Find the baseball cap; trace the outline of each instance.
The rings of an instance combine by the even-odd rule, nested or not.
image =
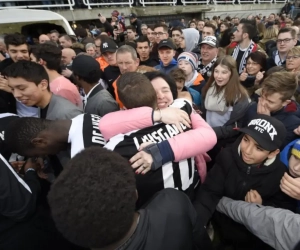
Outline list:
[[[114,54],[118,48],[117,44],[111,39],[109,39],[111,38],[107,39],[102,42],[101,41],[100,49],[101,53],[109,52],[113,52]]]
[[[218,43],[216,37],[214,36],[208,36],[204,38],[200,44],[200,45],[205,44],[207,44],[213,47],[217,47],[216,48],[218,47]]]
[[[118,17],[119,16],[119,12],[116,10],[114,10],[111,14],[111,16]]]
[[[171,39],[163,39],[165,40],[161,40],[158,45],[158,49],[162,48],[163,47],[167,47],[173,50],[177,49],[176,48],[175,45]]]
[[[286,137],[286,131],[285,127],[282,122],[277,119],[273,117],[261,114],[257,114],[249,123],[246,127],[239,129],[239,131],[244,133],[250,136],[264,149],[268,151],[273,151],[281,147]]]
[[[131,13],[129,16],[130,20],[132,18],[137,18],[137,15],[135,13]]]
[[[100,65],[98,61],[97,61],[92,57],[88,55],[80,55],[76,57],[75,57],[72,64],[72,70],[74,74],[83,77],[89,77],[90,73],[94,71],[100,71]]]

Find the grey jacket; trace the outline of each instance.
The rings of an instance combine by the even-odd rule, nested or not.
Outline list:
[[[300,215],[294,213],[288,210],[270,207],[242,201],[237,201],[224,197],[220,201],[217,207],[217,211],[223,213],[235,221],[244,225],[247,229],[266,243],[277,250],[293,250],[300,240],[299,230],[300,228]]]
[[[81,109],[77,107],[72,103],[66,99],[60,96],[53,94],[52,95],[48,108],[47,112],[46,119],[52,120],[63,119],[71,119],[83,113]]]
[[[99,84],[92,90],[87,99],[87,102],[84,109],[84,112],[88,114],[95,114],[100,116],[104,116],[105,114],[119,110],[119,107],[117,103],[113,98],[112,95]]]
[[[218,139],[226,139],[234,136],[238,134],[238,133],[234,128],[238,127],[242,127],[243,122],[243,118],[250,105],[250,100],[246,98],[245,98],[241,100],[234,104],[233,109],[231,113],[230,118],[223,126],[215,127],[213,127]]]

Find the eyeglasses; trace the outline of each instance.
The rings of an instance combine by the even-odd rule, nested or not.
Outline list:
[[[296,55],[292,56],[288,56],[287,55],[286,60],[293,60],[299,58],[300,58],[300,55]]]
[[[157,36],[162,36],[162,35],[167,33],[164,32],[153,32],[154,37],[155,36],[159,35]]]
[[[289,38],[285,39],[278,39],[276,42],[279,44],[284,43],[285,44],[291,41],[292,40],[294,40],[292,38]]]

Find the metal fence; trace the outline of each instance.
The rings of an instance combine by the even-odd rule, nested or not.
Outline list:
[[[244,4],[277,3],[281,3],[283,4],[287,2],[287,0],[116,0],[118,1],[110,0],[42,0],[44,1],[34,0],[29,1],[21,0],[12,0],[10,1],[0,0],[0,9],[23,8],[29,8],[36,9],[34,8],[47,9],[68,9],[73,10],[73,8],[86,8],[90,9],[100,7],[110,7],[114,6],[125,7],[131,7],[134,5],[140,5],[144,7],[151,5],[165,5],[174,6],[178,4],[186,6],[186,5],[199,4],[207,5],[211,4],[215,5],[224,4]]]

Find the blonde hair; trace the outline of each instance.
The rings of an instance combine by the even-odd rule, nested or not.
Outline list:
[[[278,29],[273,26],[271,26],[266,29],[265,30],[263,34],[263,39],[266,40],[270,40],[276,38],[277,38],[278,34]]]
[[[262,90],[262,94],[265,94],[266,96],[271,95],[275,93],[279,93],[281,96],[281,100],[284,101],[289,100],[292,98],[296,91],[298,86],[298,75],[297,75],[293,73],[287,72],[280,71],[282,72],[275,72],[271,74],[263,81]]]
[[[296,46],[292,48],[288,51],[287,55],[288,54],[290,54],[290,53],[294,55],[300,55],[300,46]]]

